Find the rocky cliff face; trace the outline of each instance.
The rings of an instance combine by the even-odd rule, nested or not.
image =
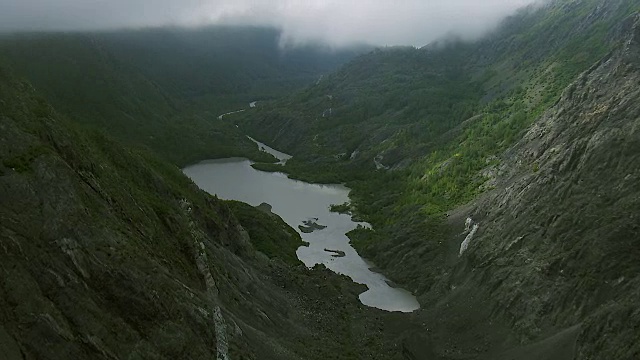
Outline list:
[[[483,171],[495,175],[492,184],[495,188],[471,204],[450,213],[449,224],[451,232],[442,249],[440,272],[436,280],[414,278],[414,283],[432,282],[421,298],[428,308],[421,315],[434,331],[421,333],[434,344],[435,357],[450,358],[451,354],[482,356],[493,359],[572,359],[634,359],[640,357],[640,345],[637,341],[640,317],[637,304],[640,293],[640,112],[640,15],[626,20],[623,45],[581,75],[564,91],[560,100],[535,122],[520,141],[502,156],[500,164]],[[402,264],[390,265],[396,275],[411,278],[407,270],[426,266],[421,259],[425,243],[404,257]],[[409,339],[406,346],[419,358],[424,349]]]
[[[393,346],[381,338],[379,316],[357,303],[357,286],[326,270],[312,271],[267,258],[254,249],[251,238],[224,202],[204,194],[175,168],[146,155],[128,150],[100,134],[90,134],[71,128],[46,102],[36,97],[31,85],[15,81],[0,70],[0,355],[4,359],[263,359],[348,358],[359,352],[373,358],[392,358]],[[283,237],[291,235],[284,222],[278,221]]]
[[[499,312],[514,319],[513,325],[531,337],[540,334],[546,326],[566,327],[581,325],[578,343],[578,358],[591,358],[605,354],[610,358],[632,358],[640,355],[640,349],[634,338],[640,323],[640,313],[634,304],[640,293],[640,265],[636,262],[640,255],[640,56],[640,17],[636,17],[623,49],[604,59],[578,78],[564,93],[558,104],[537,121],[520,142],[506,154],[497,189],[476,205],[470,216],[480,223],[480,228],[467,256],[471,267],[483,268],[477,276],[485,276],[484,286],[496,289],[491,295],[498,302]]]

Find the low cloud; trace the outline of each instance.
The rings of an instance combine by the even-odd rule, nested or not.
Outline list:
[[[283,42],[294,43],[313,41],[323,41],[337,46],[358,42],[365,42],[378,45],[409,45],[422,46],[442,36],[453,34],[466,38],[473,38],[479,36],[496,25],[501,19],[534,0],[300,0],[65,0],[0,0],[0,31],[42,30],[97,30],[161,26],[165,25],[196,26],[213,24],[273,26],[283,30]]]

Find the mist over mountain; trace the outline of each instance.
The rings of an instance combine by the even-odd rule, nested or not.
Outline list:
[[[0,31],[78,31],[149,27],[170,25],[191,27],[215,24],[265,26],[275,27],[283,31],[282,44],[298,44],[313,41],[320,41],[335,46],[343,46],[363,42],[376,45],[407,45],[422,46],[446,34],[452,34],[468,39],[475,39],[494,27],[501,19],[535,0],[489,0],[480,2],[469,0],[411,0],[407,1],[371,0],[342,1],[328,0],[297,1],[285,0],[270,1],[262,0],[232,0],[212,1],[190,0],[183,1],[121,0],[90,2],[79,0],[49,1],[42,0],[1,0],[0,5]]]

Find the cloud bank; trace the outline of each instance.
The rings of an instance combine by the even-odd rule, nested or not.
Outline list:
[[[468,38],[478,37],[497,24],[499,20],[534,0],[262,0],[0,0],[0,31],[45,30],[65,31],[72,30],[98,30],[161,26],[165,25],[196,26],[215,24],[270,26],[283,30],[283,41],[293,43],[312,41],[323,41],[338,46],[358,42],[365,42],[378,45],[408,45],[421,46],[447,34],[453,34]]]

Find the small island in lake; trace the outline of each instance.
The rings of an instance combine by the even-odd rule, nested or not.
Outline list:
[[[298,227],[302,233],[311,233],[317,230],[321,230],[326,228],[328,226],[321,225],[317,223],[318,219],[319,218],[313,218],[302,222],[304,223],[302,224],[304,225],[298,225]]]
[[[324,248],[324,251],[327,252],[332,253],[331,257],[345,257],[346,255],[347,254],[343,251],[339,250],[335,250]]]

